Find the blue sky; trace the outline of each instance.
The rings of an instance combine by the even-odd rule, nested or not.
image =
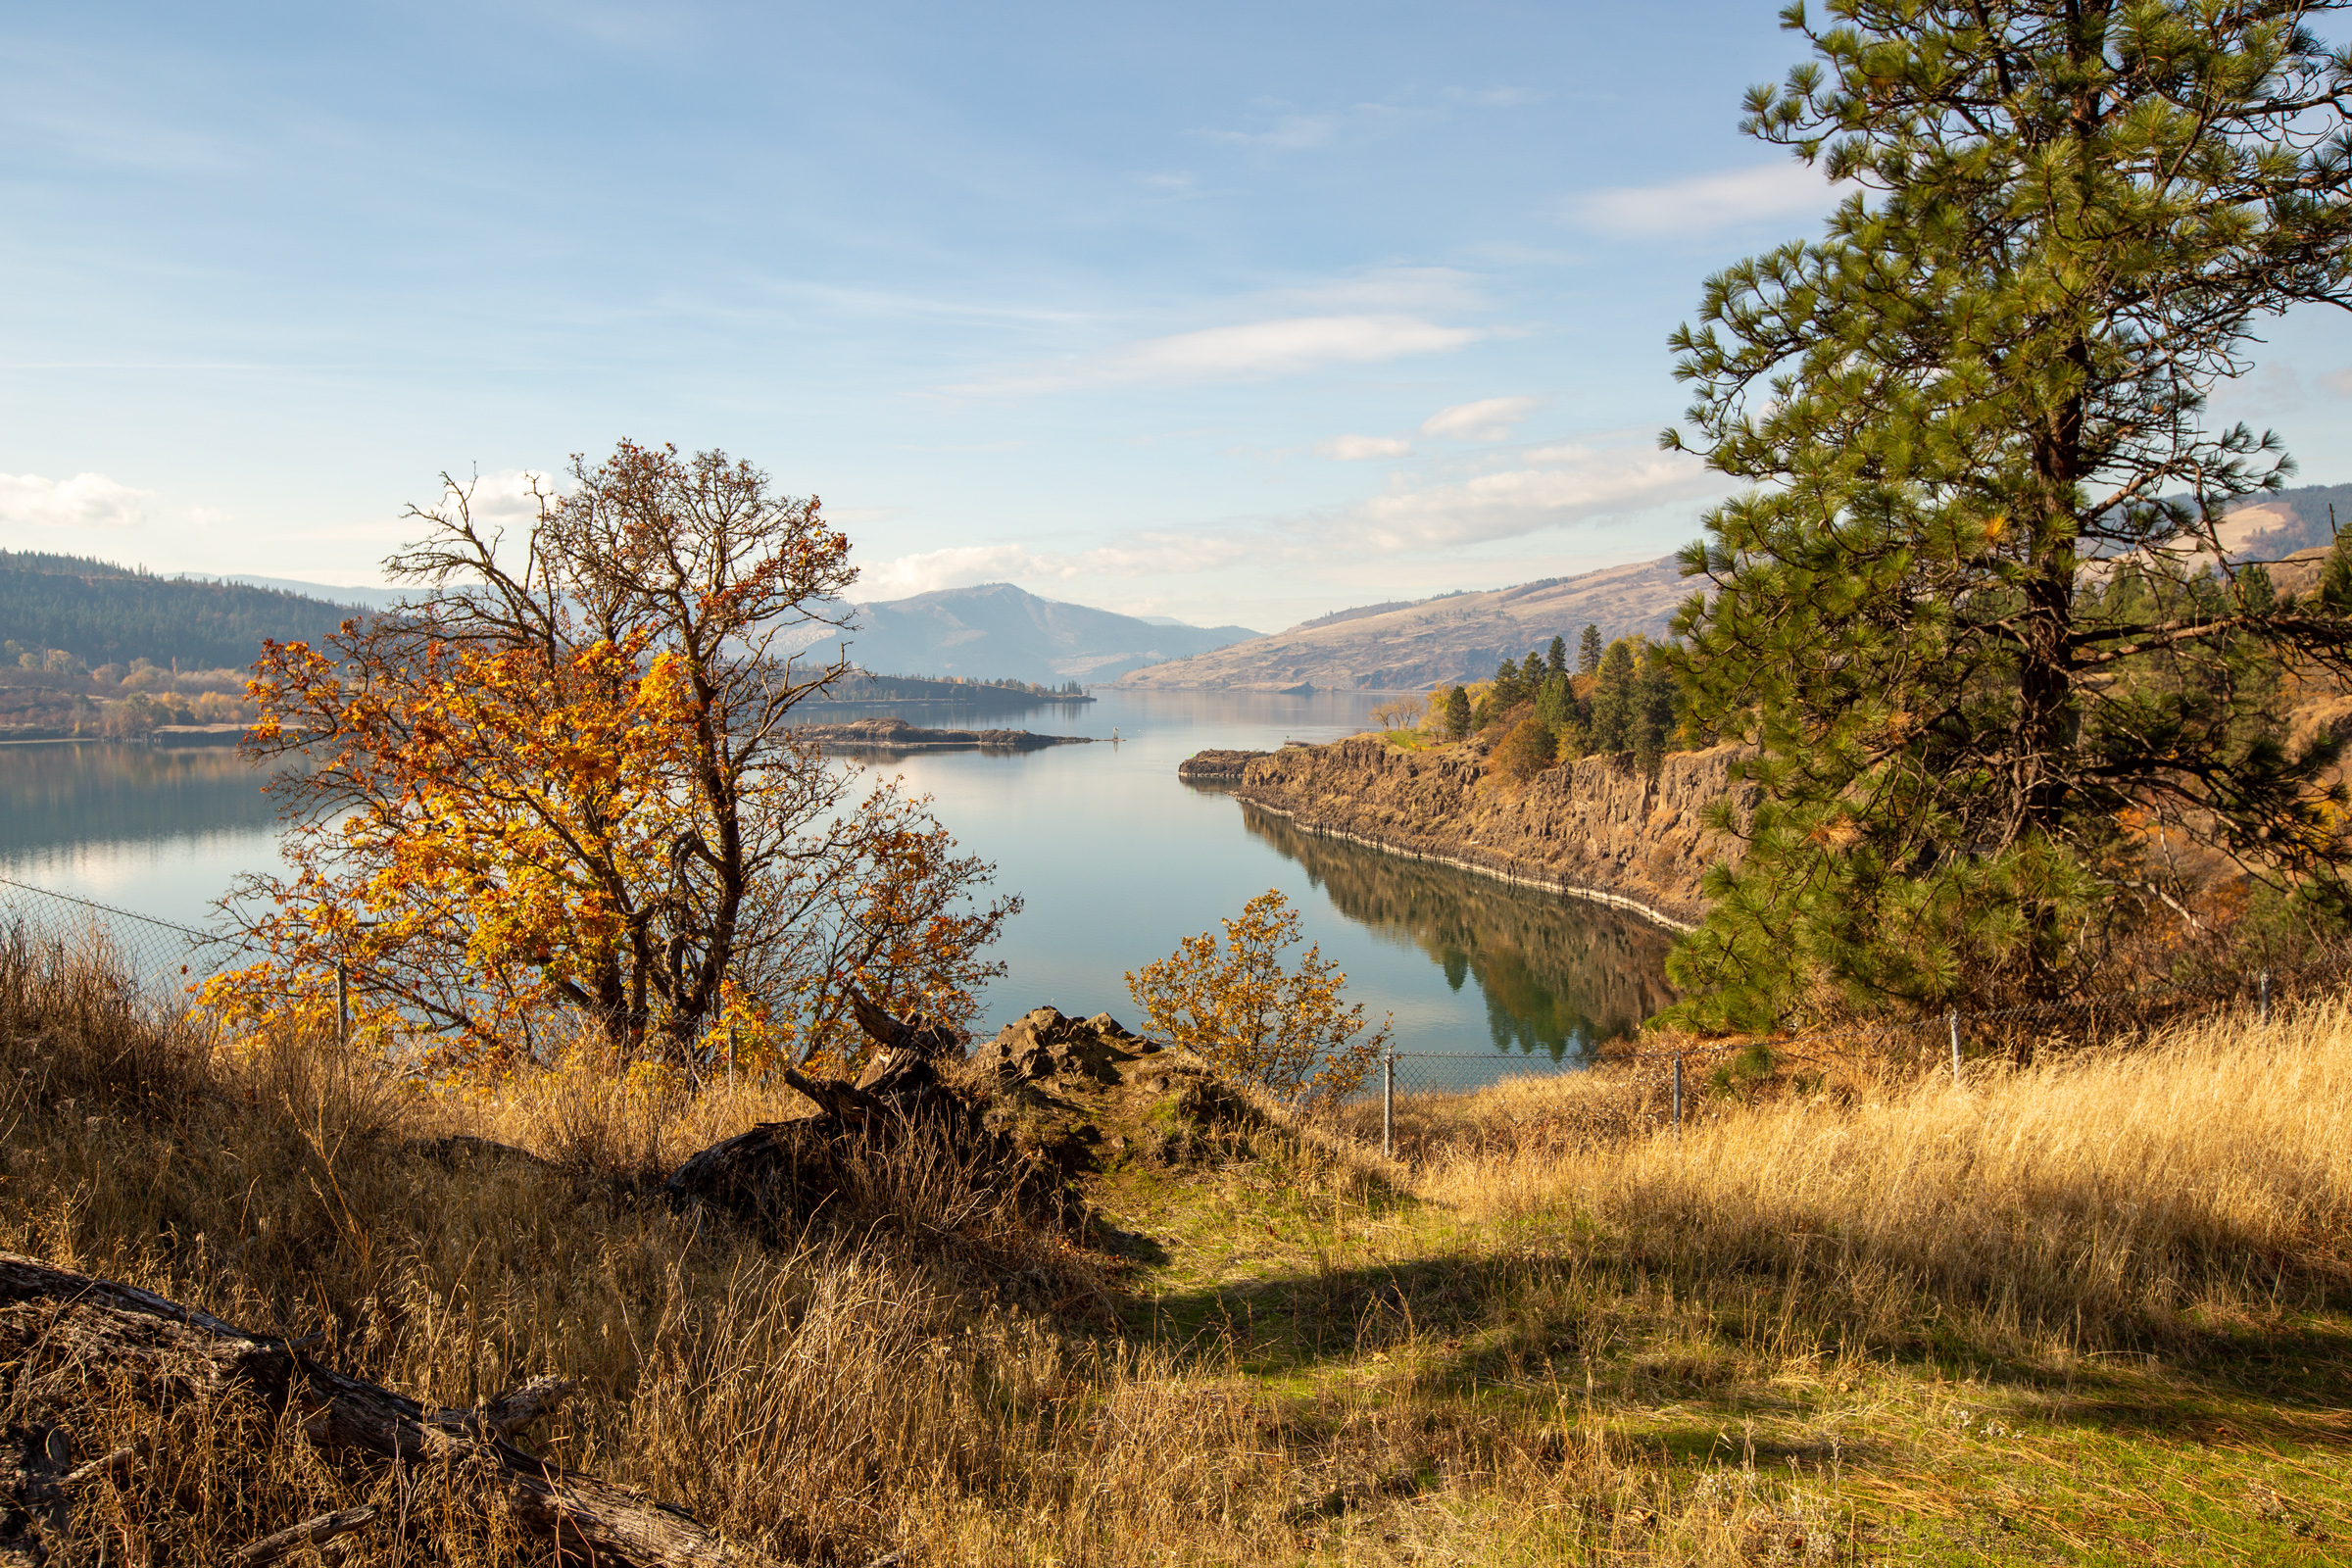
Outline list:
[[[995,579],[1103,608],[1271,629],[1348,605],[1520,581],[1662,554],[1693,536],[1711,477],[1653,446],[1683,405],[1663,343],[1716,267],[1813,226],[1828,197],[1807,172],[1736,134],[1740,91],[1800,58],[1769,1],[1674,7],[1283,5],[924,7],[409,4],[22,7],[0,14],[0,547],[71,550],[156,567],[368,583],[444,468],[481,474],[480,504],[514,515],[520,475],[632,437],[751,457],[792,493],[816,492],[856,540],[864,599]],[[2352,334],[2318,315],[2282,323],[2260,370],[2216,412],[2278,426],[2314,482],[2342,480]]]

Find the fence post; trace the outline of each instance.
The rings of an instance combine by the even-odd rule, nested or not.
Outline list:
[[[1953,1008],[1947,1011],[1947,1024],[1949,1032],[1952,1079],[1956,1091],[1962,1087],[1962,1049],[1957,1023],[1957,1009]]]
[[[1383,1055],[1383,1157],[1394,1158],[1394,1075],[1395,1054],[1393,1046]]]
[[[1679,1145],[1682,1120],[1684,1091],[1683,1056],[1678,1053],[1672,1059],[1672,1122],[1676,1141]]]
[[[348,972],[346,959],[338,958],[336,966],[335,979],[339,1047],[347,1049],[349,1044],[350,1022],[348,992]]]
[[[726,1041],[726,1081],[731,1090],[735,1082],[736,1061],[736,1044],[735,1025],[731,1022],[727,1026]]]
[[[2270,975],[2267,969],[2260,971],[2258,978],[2259,1021],[2266,1026],[2270,1020]]]

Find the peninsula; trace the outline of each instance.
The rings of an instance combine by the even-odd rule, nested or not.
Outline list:
[[[1671,930],[1687,930],[1704,916],[1702,877],[1711,862],[1733,857],[1738,846],[1704,827],[1705,807],[1727,797],[1743,808],[1753,789],[1730,778],[1735,746],[1668,755],[1650,775],[1619,757],[1593,755],[1548,767],[1522,785],[1512,785],[1492,770],[1492,748],[1483,737],[1440,751],[1407,751],[1375,734],[1326,744],[1290,746],[1273,753],[1205,753],[1179,767],[1188,782],[1225,784],[1244,802],[1292,819],[1301,831],[1357,842],[1410,858],[1434,860],[1628,909]]]

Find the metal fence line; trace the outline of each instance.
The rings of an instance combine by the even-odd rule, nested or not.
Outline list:
[[[1964,1084],[1968,1059],[2027,1059],[2043,1048],[2093,1045],[2158,1026],[2247,1005],[2267,1024],[2277,1003],[2342,991],[2352,984],[2352,950],[2295,968],[2157,985],[1970,1012],[1952,1008],[1936,1015],[1780,1036],[1675,1042],[1594,1054],[1392,1051],[1384,1054],[1377,1077],[1355,1093],[1380,1095],[1386,1144],[1397,1093],[1464,1092],[1512,1078],[1555,1077],[1601,1065],[1655,1065],[1672,1073],[1679,1102],[1686,1061],[1708,1066],[1729,1063],[1762,1046],[1776,1065],[1826,1066],[1863,1045],[1900,1055],[1903,1047],[1925,1066],[1948,1050],[1955,1087]],[[98,932],[126,962],[136,984],[154,990],[160,980],[177,998],[241,955],[263,952],[247,939],[195,927],[12,878],[0,877],[0,932],[28,930],[46,940],[60,940],[76,925]],[[337,975],[338,1016],[347,1016],[348,976]]]

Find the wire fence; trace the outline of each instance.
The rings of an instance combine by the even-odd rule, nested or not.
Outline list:
[[[2039,1004],[1973,1010],[1955,1008],[1882,1022],[1760,1037],[1664,1039],[1653,1043],[1602,1047],[1597,1054],[1549,1055],[1486,1053],[1396,1052],[1385,1055],[1350,1099],[1360,1110],[1378,1102],[1381,1142],[1394,1152],[1395,1104],[1398,1098],[1470,1095],[1523,1081],[1552,1080],[1583,1073],[1599,1061],[1651,1079],[1660,1117],[1679,1126],[1687,1095],[1782,1070],[1820,1074],[1858,1063],[1949,1072],[1956,1087],[1973,1073],[2030,1063],[2042,1054],[2100,1046],[2233,1008],[2267,1019],[2272,1010],[2352,990],[2352,948],[2337,948],[2293,964],[2090,992]],[[92,943],[113,957],[128,985],[161,1003],[180,1004],[206,980],[262,951],[234,934],[203,929],[0,876],[0,935],[46,941]],[[341,976],[336,975],[338,1010],[343,1003]]]
[[[90,943],[112,957],[130,986],[158,1001],[174,1000],[251,952],[250,945],[236,938],[125,909],[113,905],[0,876],[0,932],[38,941]]]
[[[1396,1150],[1395,1104],[1399,1098],[1460,1096],[1579,1074],[1602,1061],[1647,1084],[1652,1120],[1679,1128],[1687,1102],[1703,1092],[1783,1071],[1819,1076],[1853,1067],[1947,1072],[1956,1088],[1974,1076],[2031,1063],[2045,1054],[2115,1044],[2152,1031],[2237,1009],[2267,1021],[2273,1011],[2352,990],[2352,950],[2334,949],[2291,964],[2206,973],[2198,977],[2092,991],[2044,1003],[1981,1009],[1951,1008],[1879,1022],[1774,1035],[1715,1039],[1676,1038],[1602,1048],[1596,1054],[1551,1056],[1463,1053],[1395,1053],[1385,1056],[1352,1097],[1358,1113],[1379,1102],[1378,1137],[1387,1153]],[[1363,1114],[1345,1118],[1372,1136]]]

